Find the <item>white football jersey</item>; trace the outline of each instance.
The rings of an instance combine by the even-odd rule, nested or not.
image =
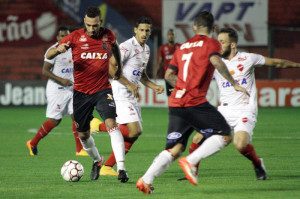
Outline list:
[[[239,52],[231,60],[227,60],[222,58],[232,76],[233,76],[234,80],[238,82],[240,86],[245,87],[247,91],[250,95],[245,100],[243,92],[237,92],[229,82],[215,69],[214,77],[217,83],[218,87],[220,91],[220,99],[221,105],[229,106],[233,106],[237,108],[241,108],[245,107],[246,109],[250,109],[257,112],[257,91],[255,81],[254,67],[261,66],[265,64],[265,58],[261,55],[251,53]]]
[[[131,82],[137,85],[141,78],[141,76],[147,65],[149,58],[150,54],[150,50],[148,45],[146,44],[142,47],[138,42],[135,37],[132,37],[132,38],[120,44],[121,60],[123,64],[123,75]],[[112,84],[113,95],[115,100],[121,100],[125,98],[135,100],[132,93],[128,90],[126,86],[122,84],[118,81],[117,80],[113,80],[111,86]]]
[[[46,51],[46,52],[44,56],[44,61],[49,63],[53,65],[51,72],[55,75],[62,78],[72,80],[70,81],[74,82],[73,65],[72,55],[72,51],[70,47],[65,53],[62,53],[50,60],[46,58],[46,55],[49,50],[53,47],[57,46],[59,44],[57,43],[53,45]],[[64,87],[63,85],[59,84],[52,79],[49,78],[47,83],[47,87],[46,88],[47,92],[56,92],[58,88],[59,89],[66,88],[69,90],[73,90],[73,86]]]

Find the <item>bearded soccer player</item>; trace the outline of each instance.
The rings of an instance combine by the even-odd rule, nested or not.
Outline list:
[[[116,104],[117,115],[118,115],[116,119],[125,141],[125,153],[127,153],[138,138],[142,133],[142,123],[141,110],[138,101],[138,93],[131,92],[128,88],[128,82],[137,85],[139,81],[145,86],[150,88],[155,92],[159,94],[164,93],[164,87],[160,85],[157,85],[149,79],[146,73],[146,67],[149,59],[150,53],[149,47],[146,43],[151,34],[152,26],[152,20],[148,17],[143,16],[138,19],[134,28],[135,36],[120,44],[121,56],[122,62],[124,66],[123,69],[123,74],[125,82],[120,82],[123,80],[113,80],[112,85],[113,93]],[[100,175],[118,175],[112,168],[116,162],[114,153],[111,154],[100,171]],[[105,126],[97,119],[95,117],[91,123],[91,129],[94,131],[107,131]],[[111,62],[112,67],[118,65],[112,57]]]
[[[179,159],[179,164],[182,168],[187,178],[195,186],[198,182],[195,165],[201,160],[214,154],[230,143],[231,139],[231,135],[230,128],[221,114],[211,105],[207,102],[206,97],[207,91],[213,75],[215,67],[226,80],[232,84],[234,89],[241,92],[242,94],[247,95],[245,88],[240,87],[234,80],[227,69],[220,56],[221,50],[220,44],[217,40],[210,38],[214,23],[214,18],[212,14],[208,12],[201,12],[195,17],[193,29],[196,35],[184,43],[177,49],[165,75],[166,80],[175,88],[169,99],[169,119],[168,134],[166,144],[166,150],[162,151],[154,160],[152,164],[143,176],[137,182],[136,187],[145,194],[149,194],[153,193],[153,189],[152,185],[154,178],[163,173],[176,158],[185,150],[188,139],[191,133],[195,130],[207,137],[202,146],[186,157]]]
[[[76,145],[76,156],[86,156],[88,155],[83,149],[78,137],[78,133],[75,125],[73,113],[73,83],[74,79],[73,74],[73,62],[72,58],[71,49],[63,53],[51,60],[44,58],[43,74],[49,78],[47,84],[46,88],[47,102],[47,106],[46,117],[49,118],[40,128],[32,140],[27,141],[27,146],[29,150],[30,155],[38,155],[38,150],[37,146],[40,140],[44,138],[50,133],[52,129],[59,125],[61,121],[63,116],[71,116],[73,123],[72,127]],[[66,36],[70,33],[69,29],[63,26],[58,28],[57,33],[57,41],[59,42]],[[59,43],[56,43],[47,50],[45,54],[46,55],[49,49],[57,45]]]
[[[262,158],[259,158],[256,153],[254,147],[251,143],[254,129],[257,119],[257,91],[255,83],[255,77],[254,70],[256,67],[267,66],[279,68],[300,67],[300,64],[285,60],[274,58],[265,57],[261,55],[252,53],[240,52],[237,50],[238,36],[237,32],[231,28],[222,28],[218,35],[218,39],[222,47],[222,59],[235,80],[243,87],[244,87],[250,95],[250,97],[245,98],[241,93],[234,90],[231,84],[222,77],[218,71],[215,71],[214,77],[215,77],[220,93],[220,105],[218,109],[224,117],[233,130],[234,134],[233,144],[240,153],[251,161],[254,168],[257,180],[266,180],[267,175]],[[200,146],[203,141],[202,137],[196,134],[190,147],[190,152],[192,152]]]
[[[120,58],[120,53],[114,32],[108,29],[101,27],[102,22],[100,10],[96,7],[89,7],[86,11],[84,19],[85,28],[74,31],[62,40],[57,48],[52,48],[47,54],[47,58],[51,59],[59,54],[64,52],[71,47],[74,64],[74,95],[73,99],[74,113],[74,118],[77,125],[78,134],[84,149],[94,161],[91,173],[91,180],[97,180],[99,177],[99,172],[104,161],[103,156],[99,154],[98,150],[95,145],[94,139],[90,135],[90,122],[93,117],[94,106],[104,121],[111,138],[111,144],[116,158],[119,175],[118,178],[121,182],[127,182],[129,178],[125,169],[125,159],[124,140],[115,120],[116,116],[116,110],[115,103],[113,98],[111,86],[108,79],[109,75],[109,60],[112,52],[119,66],[116,72],[113,76],[119,80],[122,72],[122,64]]]
[[[180,44],[179,43],[175,43],[175,39],[176,37],[175,33],[173,29],[169,29],[167,35],[168,43],[165,44],[161,46],[160,45],[159,52],[157,68],[157,75],[158,75],[163,72],[163,75],[165,75],[165,73],[171,60],[173,57],[173,55],[177,48],[179,48]],[[170,96],[171,92],[170,89],[174,88],[166,81],[166,90],[167,96]]]

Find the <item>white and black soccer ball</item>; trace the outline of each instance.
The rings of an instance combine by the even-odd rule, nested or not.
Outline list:
[[[70,160],[65,163],[64,164],[61,169],[61,174],[64,180],[71,182],[77,182],[81,179],[84,174],[84,169],[82,165],[82,164],[75,160]]]

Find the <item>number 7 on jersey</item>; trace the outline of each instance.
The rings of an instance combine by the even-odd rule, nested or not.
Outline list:
[[[186,61],[185,62],[183,70],[183,81],[185,82],[187,78],[188,73],[188,69],[191,58],[193,54],[193,52],[190,53],[186,54],[183,54],[182,57],[182,61]]]

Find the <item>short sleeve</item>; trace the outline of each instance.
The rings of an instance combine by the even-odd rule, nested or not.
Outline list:
[[[59,43],[59,45],[63,43],[68,43],[69,42],[71,48],[73,41],[73,35],[75,34],[71,33],[70,34],[64,37]]]
[[[252,65],[255,67],[259,67],[264,65],[265,63],[265,57],[261,55],[252,53],[250,53],[250,56],[253,63]]]
[[[44,55],[44,61],[49,63],[53,65],[55,62],[56,57],[52,59],[51,60],[46,58],[46,55],[51,48],[55,47],[55,45],[54,45],[49,48],[47,50]]]
[[[123,63],[127,61],[130,55],[131,50],[129,45],[125,43],[121,43],[120,45],[121,59],[121,60]]]
[[[213,39],[211,39],[211,42],[208,49],[208,53],[209,57],[214,56],[212,55],[217,55],[221,56],[221,45],[217,40]]]

